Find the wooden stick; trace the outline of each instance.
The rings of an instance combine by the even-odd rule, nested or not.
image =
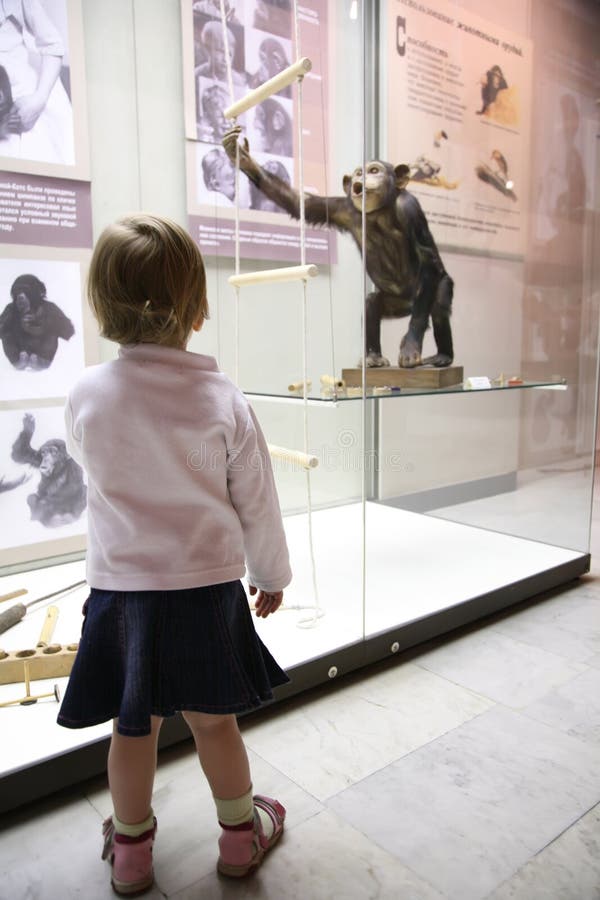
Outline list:
[[[269,452],[272,458],[279,459],[295,463],[306,469],[314,468],[318,466],[319,462],[318,457],[299,451],[292,450],[271,444],[268,444]]]
[[[321,384],[327,387],[344,388],[345,384],[343,379],[328,375],[322,375],[320,379]]]
[[[225,118],[233,119],[293,83],[296,79],[304,77],[312,68],[311,60],[305,57],[299,59],[270,79],[248,93],[242,98],[225,109],[223,114]]]
[[[313,264],[303,266],[285,267],[275,269],[258,271],[230,276],[228,282],[234,286],[243,286],[247,285],[271,282],[284,282],[309,279],[318,275],[318,270],[317,266]]]
[[[288,385],[288,391],[293,392],[301,391],[304,389],[305,381],[297,381]],[[312,388],[312,382],[309,378],[306,382],[306,389],[309,390]]]
[[[28,593],[27,589],[19,589],[6,594],[0,596],[0,603],[13,599],[17,597],[22,596]]]
[[[50,606],[47,610],[44,622],[37,645],[38,648],[43,648],[47,647],[51,640],[55,628],[59,613],[59,609],[55,606]]]

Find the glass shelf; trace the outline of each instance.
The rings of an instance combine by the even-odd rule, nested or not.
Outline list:
[[[552,380],[544,381],[532,381],[526,380],[516,384],[502,384],[490,382],[490,387],[471,387],[463,383],[440,388],[416,388],[412,387],[387,389],[381,388],[368,388],[366,394],[366,400],[373,400],[399,398],[414,396],[437,396],[445,394],[478,394],[488,391],[513,391],[533,389],[567,390],[567,380],[557,377]],[[333,403],[362,400],[363,396],[362,388],[350,388],[352,389],[324,390],[317,394],[313,389],[308,393],[307,398],[310,403]],[[264,400],[302,402],[303,398],[302,392],[282,392],[262,390],[245,390],[246,397]]]

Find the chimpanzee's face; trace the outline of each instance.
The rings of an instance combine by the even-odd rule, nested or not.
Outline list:
[[[21,291],[16,294],[15,301],[16,307],[19,314],[20,325],[23,331],[30,335],[38,335],[42,333],[43,329],[43,312],[42,303],[32,301],[26,292]]]
[[[348,183],[350,199],[357,210],[362,212],[363,196],[367,214],[380,208],[386,203],[390,190],[390,174],[383,163],[379,161],[373,161],[366,164],[364,176],[362,167],[356,168],[348,180],[348,175],[344,180],[344,186],[348,191]]]
[[[16,307],[19,313],[21,320],[23,320],[25,316],[29,315],[31,311],[31,305],[30,300],[27,294],[23,292],[17,294],[15,299]]]
[[[261,66],[261,70],[265,73],[268,78],[273,77],[285,69],[287,65],[287,60],[281,47],[272,43],[268,48],[261,48],[259,55]]]
[[[47,476],[52,474],[57,464],[60,454],[59,449],[53,445],[48,446],[50,447],[43,446],[40,450],[42,456],[42,460],[39,468],[42,475]]]

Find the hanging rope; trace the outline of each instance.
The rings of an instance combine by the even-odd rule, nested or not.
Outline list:
[[[304,180],[302,97],[302,84],[305,67],[300,55],[300,38],[297,0],[293,1],[294,26],[294,41],[297,63],[300,73],[297,77],[298,93],[298,151],[299,184],[300,254],[302,267],[306,267],[306,234]],[[314,598],[314,605],[293,605],[293,609],[309,609],[313,611],[312,615],[298,621],[298,627],[313,628],[325,612],[320,608],[313,535],[311,473],[311,467],[306,467],[308,538]],[[302,280],[302,356],[304,455],[309,455],[308,375],[308,309],[306,276]],[[239,142],[236,146],[235,184],[235,275],[240,276],[240,208],[239,185]],[[221,21],[223,32],[229,90],[232,106],[235,102],[231,61],[229,54],[229,41],[224,0],[220,0]],[[234,284],[236,293],[235,304],[235,382],[239,382],[239,284]],[[237,116],[233,116],[233,123],[237,123]]]

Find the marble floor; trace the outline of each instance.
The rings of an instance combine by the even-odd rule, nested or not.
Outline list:
[[[243,883],[226,881],[215,874],[217,829],[211,797],[189,742],[160,755],[154,803],[160,826],[155,851],[156,884],[149,898],[274,898],[284,900],[600,900],[600,500],[595,500],[592,540],[593,572],[579,581],[407,654],[306,694],[242,722],[257,790],[279,797],[289,810],[285,837],[257,873]],[[0,826],[0,900],[100,900],[111,896],[108,866],[100,860],[100,824],[112,807],[103,777],[3,816]]]

